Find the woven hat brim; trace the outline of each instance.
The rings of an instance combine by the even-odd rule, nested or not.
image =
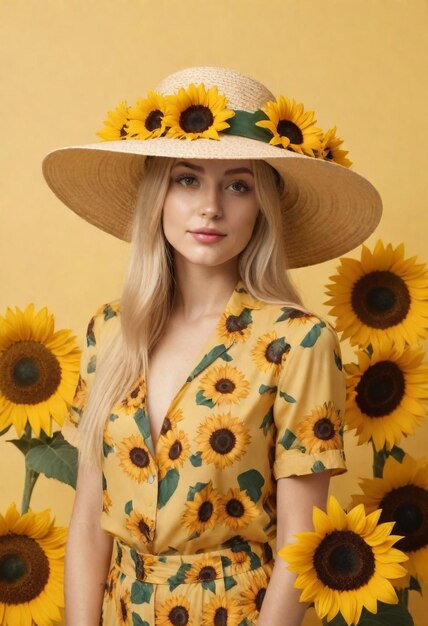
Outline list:
[[[220,141],[208,139],[188,140],[174,140],[163,137],[157,139],[116,141],[62,148],[49,153],[43,161],[43,173],[48,184],[59,199],[84,219],[106,232],[126,241],[131,239],[131,229],[137,191],[143,176],[145,156],[151,156],[191,159],[263,159],[278,170],[283,178],[287,189],[287,205],[283,207],[283,236],[288,266],[293,268],[316,264],[342,255],[361,244],[376,228],[382,214],[382,202],[378,192],[370,182],[351,170],[337,164],[309,157],[243,137],[223,135]]]

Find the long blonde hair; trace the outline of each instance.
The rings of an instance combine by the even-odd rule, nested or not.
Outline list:
[[[174,159],[161,157],[148,157],[146,161],[145,175],[139,190],[132,233],[131,256],[120,302],[120,322],[119,331],[100,347],[97,357],[97,370],[80,423],[81,442],[79,462],[101,464],[102,444],[104,424],[113,407],[130,392],[139,377],[148,371],[148,358],[151,350],[162,334],[171,310],[175,289],[174,270],[172,250],[163,233],[162,222],[162,213]],[[258,203],[261,208],[255,224],[251,240],[239,256],[238,265],[239,275],[251,295],[262,301],[288,303],[301,306],[301,301],[287,274],[285,256],[280,234],[283,227],[282,220],[281,201],[284,190],[282,180],[274,169],[262,160],[254,160],[252,164]]]

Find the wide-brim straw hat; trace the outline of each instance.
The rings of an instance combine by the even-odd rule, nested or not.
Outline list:
[[[310,265],[338,257],[361,244],[375,229],[381,217],[382,203],[379,194],[370,182],[347,167],[325,159],[305,155],[279,145],[271,145],[268,141],[240,135],[237,129],[234,134],[218,132],[219,139],[203,138],[192,139],[161,136],[153,138],[104,141],[89,145],[64,147],[50,152],[43,161],[43,172],[49,186],[61,201],[87,221],[106,232],[127,241],[131,240],[131,230],[138,188],[144,175],[144,162],[147,155],[188,159],[262,159],[276,169],[283,179],[286,191],[283,207],[283,238],[288,267],[292,268]],[[155,89],[155,93],[171,96],[193,84],[197,86],[203,84],[206,90],[216,87],[219,93],[227,98],[227,108],[245,117],[245,112],[254,113],[276,98],[262,83],[250,77],[230,69],[219,67],[193,67],[174,73],[163,80]]]

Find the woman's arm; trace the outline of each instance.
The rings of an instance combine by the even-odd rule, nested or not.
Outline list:
[[[79,466],[76,493],[67,542],[65,562],[65,613],[67,626],[98,626],[100,621],[101,609],[105,584],[109,568],[112,549],[112,537],[103,531],[100,525],[100,514],[102,510],[102,478],[101,469],[89,469],[85,466]]]
[[[303,476],[280,478],[277,482],[277,550],[294,540],[293,535],[298,532],[309,531],[313,530],[312,515],[313,505],[325,510],[330,477],[330,471]],[[307,605],[298,601],[301,591],[293,587],[296,576],[287,569],[287,563],[277,554],[272,574],[256,626],[301,626]]]

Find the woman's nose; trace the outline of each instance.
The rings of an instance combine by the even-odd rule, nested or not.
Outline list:
[[[201,202],[199,210],[200,215],[209,217],[214,218],[221,216],[223,212],[221,196],[220,192],[216,189],[207,189],[205,194],[203,198],[201,198]]]

